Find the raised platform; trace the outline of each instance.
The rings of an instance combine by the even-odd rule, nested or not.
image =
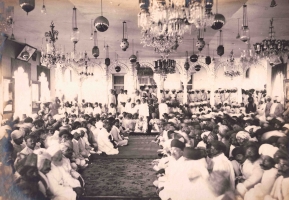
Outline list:
[[[94,155],[92,157],[92,163],[83,171],[82,175],[86,183],[85,188],[86,189],[85,196],[81,199],[117,199],[121,200],[134,199],[158,200],[159,199],[156,193],[156,189],[153,185],[153,182],[156,178],[155,171],[151,168],[154,166],[150,163],[159,156],[157,156],[158,145],[152,142],[156,135],[146,135],[142,134],[140,135],[129,135],[129,145],[119,148],[120,153],[117,155],[106,156]]]

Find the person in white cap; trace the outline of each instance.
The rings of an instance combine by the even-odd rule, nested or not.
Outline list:
[[[131,99],[132,98],[128,97],[125,105],[125,112],[130,113],[131,113]]]
[[[278,148],[273,146],[269,144],[262,144],[259,149],[259,153],[261,156],[261,160],[262,160],[260,165],[264,171],[262,178],[260,183],[257,184],[245,194],[244,199],[245,200],[263,200],[266,195],[270,194],[271,191],[274,183],[277,177],[278,169],[275,168],[274,154],[278,151]]]
[[[71,200],[75,200],[77,196],[77,194],[73,189],[65,176],[67,174],[66,173],[61,166],[62,166],[62,153],[59,147],[59,145],[53,145],[47,149],[47,153],[49,153],[51,157],[51,169],[46,175],[49,181],[50,185],[50,190],[54,197],[55,198],[61,198]],[[79,196],[81,192],[77,189],[76,190],[79,194]]]
[[[11,133],[11,140],[12,138],[11,144],[13,145],[13,149],[12,156],[13,160],[15,160],[17,156],[18,153],[22,151],[25,147],[26,146],[23,142],[25,132],[24,134],[24,131],[16,130],[15,130]]]
[[[117,100],[116,102],[116,97],[114,93],[114,90],[112,89],[111,88],[110,93],[108,97],[109,101],[108,100],[108,104],[114,103],[116,106]]]

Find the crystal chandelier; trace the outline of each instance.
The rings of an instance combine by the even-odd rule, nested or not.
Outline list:
[[[153,62],[155,62],[154,73],[159,74],[164,77],[168,76],[166,75],[168,74],[172,74],[176,72],[175,67],[176,69],[176,61],[174,60],[168,59],[168,57],[162,57],[162,58],[156,61]]]
[[[250,40],[249,40],[247,45],[247,49],[241,51],[240,63],[242,63],[243,67],[248,67],[252,65],[256,65],[258,62],[258,58],[254,51],[251,47]]]
[[[14,8],[13,6],[9,6],[5,8],[5,4],[4,2],[0,2],[0,32],[5,33],[7,33],[11,29],[13,28],[14,20]]]
[[[211,12],[213,4],[213,0],[205,0],[203,3],[202,0],[194,1],[189,2],[184,0],[173,0],[169,1],[163,0],[140,0],[140,6],[141,10],[138,16],[138,26],[142,28],[141,33],[141,43],[145,46],[153,47],[155,50],[155,52],[167,55],[177,49],[182,40],[184,33],[189,31],[193,23],[198,29],[204,29],[208,26],[211,26],[214,22],[214,14]]]
[[[232,80],[235,77],[237,77],[241,75],[241,71],[242,67],[241,65],[235,62],[233,50],[230,52],[229,59],[227,59],[227,61],[224,65],[224,75],[231,78]]]
[[[274,66],[278,64],[285,63],[287,62],[288,57],[289,45],[289,41],[287,40],[277,40],[275,39],[275,35],[273,23],[273,17],[270,21],[269,34],[269,39],[265,39],[260,43],[256,43],[253,45],[256,53],[260,58],[264,58],[263,57],[267,58],[270,64],[270,65]]]
[[[84,62],[82,64],[78,65],[78,69],[80,72],[79,71],[79,76],[82,78],[93,76],[94,76],[93,69],[93,65],[90,61],[90,58],[88,57],[86,51],[84,54]]]
[[[62,51],[61,48],[56,48],[55,43],[58,39],[58,34],[60,33],[56,30],[54,30],[55,27],[53,21],[52,21],[50,26],[51,30],[49,32],[45,32],[46,42],[46,49],[42,49],[41,53],[41,57],[40,61],[42,65],[47,67],[50,68],[53,66],[55,66],[57,64],[61,64],[65,62],[66,58],[65,59],[65,55]]]

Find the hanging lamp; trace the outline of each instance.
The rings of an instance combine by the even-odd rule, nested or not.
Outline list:
[[[186,51],[186,61],[184,65],[185,70],[187,70],[188,71],[190,67],[189,61],[188,58],[188,51]]]
[[[101,1],[101,16],[97,17],[94,21],[94,25],[97,31],[98,30],[100,32],[105,32],[109,27],[109,20],[108,22],[107,18],[103,17],[102,6],[102,0]]]
[[[218,13],[218,0],[216,2],[216,13],[214,19],[214,21],[211,27],[212,29],[217,30],[221,29],[225,23],[226,21],[225,22],[225,17],[221,14]]]
[[[72,23],[72,27],[71,40],[74,44],[75,45],[79,40],[79,35],[80,33],[77,27],[77,18],[76,11],[76,7],[74,7],[73,10]]]
[[[196,47],[197,47],[199,51],[202,51],[205,45],[204,36],[204,29],[200,28],[202,29],[198,29],[198,39],[196,43]]]
[[[92,54],[96,59],[99,55],[98,40],[97,39],[97,32],[95,29],[94,34],[94,47],[92,49]]]
[[[93,19],[91,19],[91,29],[90,40],[93,40],[94,37],[93,36],[94,33],[93,28]]]
[[[33,10],[34,10],[35,6],[35,0],[19,0],[19,4],[22,9],[26,12],[27,12],[27,14]]]
[[[136,62],[137,61],[137,57],[138,56],[134,55],[134,40],[132,40],[132,54],[129,58],[131,64],[132,62],[132,64]]]
[[[44,0],[43,1],[43,3],[41,11],[42,14],[46,14],[46,9],[45,5]]]
[[[220,30],[219,43],[218,47],[217,48],[217,54],[220,56],[222,56],[224,53],[223,38],[223,35],[222,30]]]
[[[247,7],[248,6],[244,4],[243,7],[243,26],[241,28],[240,36],[240,40],[244,42],[248,42],[250,39],[250,31],[248,25]]]
[[[138,60],[139,57],[138,52],[137,50],[136,52],[136,56],[137,58],[135,68],[136,66],[136,70],[139,70],[140,68],[140,64]]]
[[[118,55],[119,54],[115,53],[115,63],[116,65],[115,70],[116,72],[120,72],[121,70],[121,68],[118,64]]]
[[[209,49],[209,44],[207,44],[207,56],[205,58],[205,62],[207,65],[211,64],[211,59]]]
[[[190,57],[190,61],[193,62],[197,62],[198,61],[198,57],[194,52],[194,45],[195,47],[194,41],[194,37],[193,40],[193,53]]]
[[[110,46],[106,45],[106,52],[105,65],[108,67],[110,64],[109,51],[109,47]]]
[[[236,39],[240,39],[239,24],[239,17],[238,20],[238,33],[236,37]]]
[[[123,23],[123,38],[121,43],[120,46],[123,51],[126,51],[129,47],[129,43],[127,37],[127,25],[125,21]]]

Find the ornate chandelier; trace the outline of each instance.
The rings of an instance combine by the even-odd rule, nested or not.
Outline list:
[[[61,48],[56,48],[55,43],[58,39],[58,34],[60,33],[56,30],[54,30],[55,27],[53,21],[52,21],[50,26],[51,30],[49,32],[45,32],[46,42],[46,49],[42,49],[41,53],[41,57],[40,61],[42,65],[47,67],[50,68],[55,65],[64,63],[66,60],[65,54],[62,52]]]
[[[176,72],[175,67],[176,69],[176,61],[174,60],[169,59],[166,57],[167,58],[162,57],[162,58],[156,61],[153,62],[155,62],[155,66],[154,69],[155,67],[154,73],[159,74],[164,77],[166,77],[168,73],[169,74],[172,74]]]
[[[204,0],[204,2],[201,0],[193,1],[189,2],[184,0],[173,0],[169,1],[163,0],[140,0],[140,6],[141,10],[138,16],[138,26],[142,28],[141,35],[141,44],[155,48],[155,52],[167,55],[177,49],[182,40],[184,33],[190,30],[193,23],[198,29],[203,29],[210,26],[214,23],[214,14],[211,12],[213,4],[213,0]]]
[[[230,52],[229,59],[228,58],[226,63],[225,61],[224,68],[224,75],[231,78],[232,80],[235,77],[237,77],[241,75],[242,74],[241,69],[242,71],[242,66],[238,63],[235,62],[233,50]]]
[[[93,65],[90,61],[89,56],[88,58],[86,51],[84,54],[84,62],[82,64],[78,65],[78,70],[80,71],[79,74],[80,78],[84,78],[92,76],[94,76],[93,69]]]
[[[265,39],[260,43],[256,43],[253,45],[256,53],[260,58],[264,58],[263,57],[267,58],[270,64],[270,65],[274,66],[278,64],[285,63],[287,62],[288,57],[289,45],[289,41],[287,40],[277,40],[275,39],[275,35],[273,23],[273,17],[270,21],[269,34],[269,39]]]

